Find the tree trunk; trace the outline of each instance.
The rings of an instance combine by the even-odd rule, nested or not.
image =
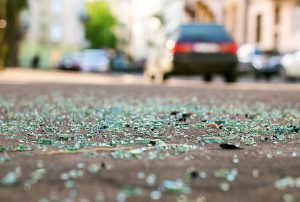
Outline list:
[[[0,61],[0,66],[13,66],[18,66],[18,61],[19,43],[21,39],[20,27],[19,20],[19,13],[22,8],[26,5],[26,0],[1,0],[0,3],[0,18],[6,20],[7,25],[5,29],[1,29],[0,38],[1,45],[0,48],[0,54],[1,52]]]
[[[4,42],[5,31],[6,31],[5,27],[3,25],[3,28],[0,28],[0,70],[4,68],[5,62],[6,50],[7,48],[5,43]],[[6,5],[7,1],[6,0],[2,0],[1,2],[0,0],[0,20],[2,20],[6,19]]]
[[[17,48],[19,41],[18,32],[19,34],[18,21],[18,9],[16,5],[17,4],[13,2],[16,0],[9,0],[7,4],[7,28],[5,36],[5,41],[8,45],[9,47],[9,51],[7,52],[5,64],[7,65],[5,66],[17,66],[18,64],[18,48]]]

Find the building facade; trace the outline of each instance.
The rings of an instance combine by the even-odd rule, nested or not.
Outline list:
[[[23,66],[30,66],[32,60],[35,56],[39,57],[40,62],[39,66],[49,68],[55,66],[62,55],[76,51],[85,46],[84,28],[85,6],[85,0],[28,0],[29,5],[28,9],[22,18],[28,25],[28,31],[21,46],[21,51],[20,60]]]
[[[204,22],[210,23],[208,22],[218,23],[222,23],[223,15],[222,9],[223,7],[223,1],[221,0],[186,0],[186,11],[189,16],[188,20],[191,21],[202,22],[206,23]]]
[[[167,35],[175,30],[175,29],[183,20],[185,0],[152,0],[146,3],[145,1],[139,0],[119,0],[117,1],[108,1],[109,4],[114,15],[119,21],[119,25],[116,30],[121,41],[121,49],[136,59],[146,58],[153,46],[158,43],[162,43]]]
[[[224,23],[227,29],[230,31],[237,43],[241,44],[246,43],[256,44],[260,48],[263,50],[277,50],[281,52],[285,52],[299,48],[300,44],[300,0],[226,0],[224,7]]]

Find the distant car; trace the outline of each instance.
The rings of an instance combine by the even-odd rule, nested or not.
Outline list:
[[[143,72],[144,70],[146,59],[142,58],[138,59],[137,59],[130,62],[129,64],[131,71],[138,72]]]
[[[238,63],[238,71],[241,73],[246,73],[248,74],[252,72],[252,65],[251,63],[253,59],[254,58],[261,55],[261,51],[259,48],[252,44],[244,44],[239,47],[237,53],[239,65]]]
[[[128,67],[128,60],[125,54],[121,53],[117,53],[115,57],[113,58],[112,62],[111,66],[112,64],[112,69],[118,71],[123,71],[127,69]]]
[[[282,59],[283,72],[286,79],[289,80],[297,78],[300,78],[300,49],[295,51],[294,51],[290,53],[285,54]]]
[[[180,26],[172,37],[166,42],[165,46],[158,50],[148,58],[144,75],[153,79],[164,80],[171,75],[203,75],[206,81],[210,81],[215,74],[220,74],[224,76],[227,82],[235,82],[237,79],[237,54],[236,56],[237,46],[230,36],[225,30],[223,26],[215,24],[205,24],[192,23],[188,24],[184,24]]]
[[[262,76],[266,78],[266,79],[270,79],[273,75],[279,75],[281,72],[281,60],[282,56],[276,51],[273,50],[269,51],[263,51],[259,49],[259,48],[252,44],[245,44],[240,46],[237,53],[239,62],[238,68],[240,73],[248,73],[253,74],[255,78],[258,78]]]
[[[267,79],[269,79],[273,76],[276,75],[280,75],[282,67],[281,62],[282,57],[279,53],[271,51],[267,52],[263,52],[261,55],[257,55],[251,59],[251,64],[255,78],[257,78],[261,76],[263,76]]]
[[[109,66],[110,62],[108,54],[105,50],[97,49],[88,49],[86,50],[85,50],[80,53],[79,60],[80,70],[87,72],[105,72],[109,70]]]
[[[78,55],[70,55],[62,57],[58,64],[58,68],[64,70],[72,70],[76,71],[80,70],[80,66],[78,60]]]
[[[113,71],[134,72],[142,72],[144,69],[145,59],[142,58],[138,59],[131,59],[130,57],[123,53],[117,53],[115,57],[113,58],[111,63],[111,67]]]

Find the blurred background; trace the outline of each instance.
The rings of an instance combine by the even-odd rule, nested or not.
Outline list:
[[[140,72],[144,70],[147,58],[156,47],[166,42],[180,24],[189,22],[218,23],[225,27],[238,46],[237,54],[239,62],[238,69],[240,74],[252,73],[256,77],[262,74],[268,79],[274,74],[283,74],[287,79],[300,78],[300,0],[153,0],[149,1],[135,0],[0,0],[0,68],[16,67],[46,69],[56,69],[107,72],[119,71],[132,72]]]

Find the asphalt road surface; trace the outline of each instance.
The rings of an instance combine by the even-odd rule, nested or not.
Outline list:
[[[246,81],[231,85],[218,81],[209,84],[193,79],[172,79],[164,85],[153,85],[146,82],[139,76],[131,75],[104,75],[16,70],[11,70],[0,73],[0,201],[118,201],[209,202],[272,201],[295,202],[300,201],[300,84],[272,83]]]

